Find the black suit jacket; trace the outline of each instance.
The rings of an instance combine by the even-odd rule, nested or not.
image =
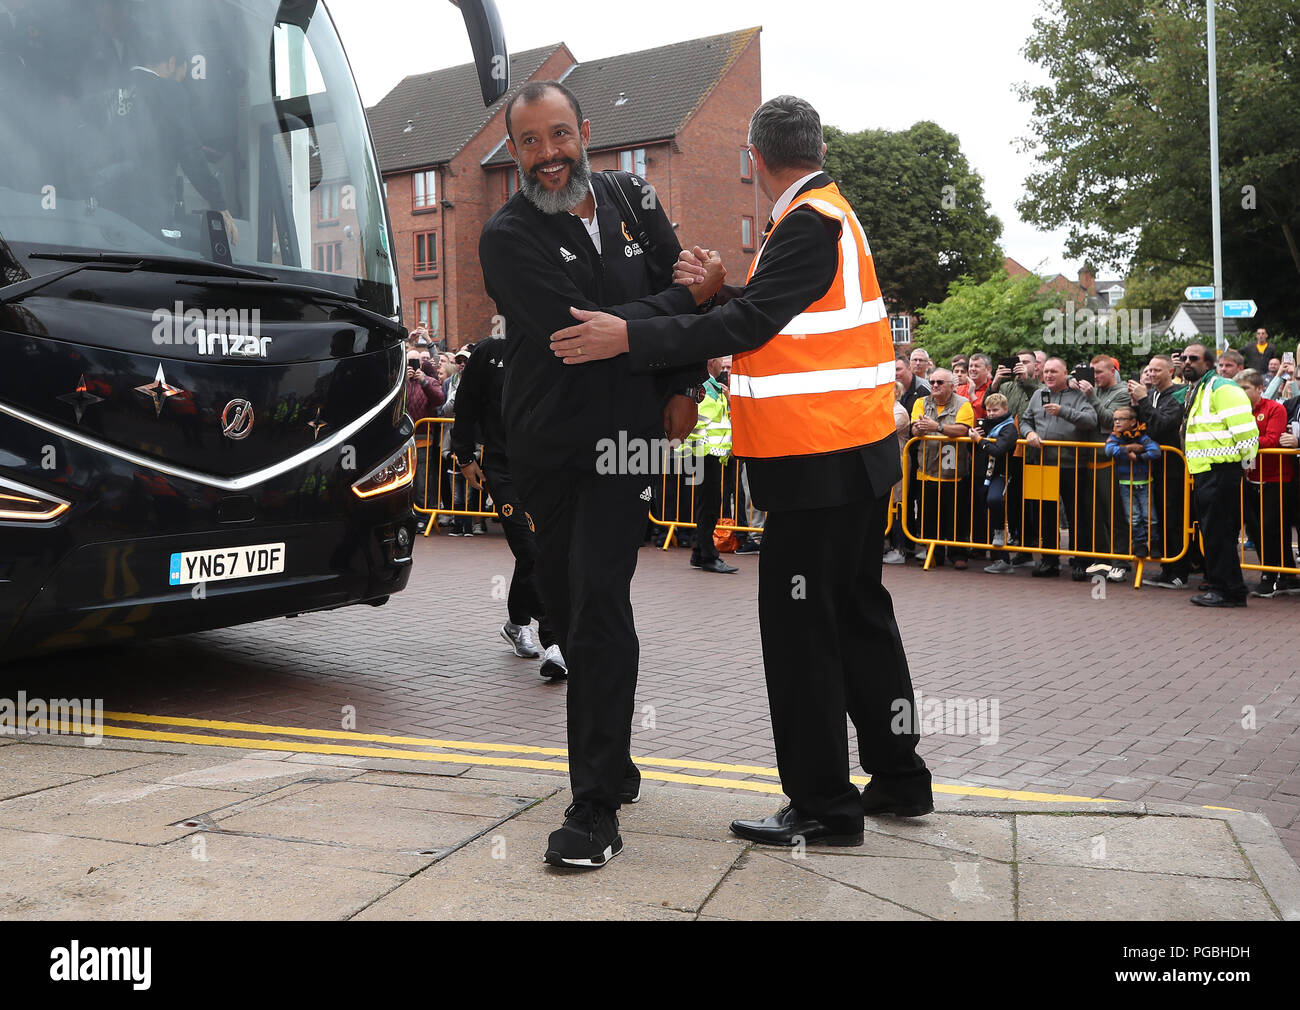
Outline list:
[[[510,460],[517,466],[594,468],[598,455],[597,442],[602,439],[663,437],[662,408],[673,391],[704,381],[706,357],[698,349],[677,363],[683,367],[664,375],[633,374],[626,357],[566,367],[550,348],[550,334],[576,324],[569,307],[604,311],[628,319],[697,311],[694,298],[686,286],[654,283],[644,250],[625,233],[622,219],[609,188],[615,183],[600,173],[593,175],[602,251],[598,254],[582,221],[570,213],[545,215],[519,191],[486,223],[478,247],[485,285],[505,319],[505,382],[503,408]],[[658,203],[641,215],[667,277],[681,250],[671,225]],[[639,178],[620,176],[637,208],[642,200]]]
[[[729,289],[726,303],[703,315],[628,321],[630,357],[634,369],[664,369],[699,356],[716,357],[757,349],[778,334],[792,319],[824,295],[833,283],[838,263],[839,224],[804,206],[789,213],[768,237],[758,269],[743,289]],[[896,437],[891,426],[890,434],[876,443],[836,453],[747,460],[751,494],[756,507],[767,510],[795,510],[832,507],[887,494],[902,475]],[[807,182],[798,193],[826,186],[831,179],[823,172]]]

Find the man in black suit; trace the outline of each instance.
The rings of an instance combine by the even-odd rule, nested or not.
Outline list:
[[[820,169],[825,152],[819,116],[807,102],[784,95],[760,106],[750,123],[750,148],[760,186],[776,205],[750,280],[706,315],[630,320],[575,309],[581,324],[555,333],[551,342],[557,356],[580,371],[591,361],[625,354],[633,369],[661,369],[692,358],[733,354],[732,398],[737,454],[747,456],[752,498],[768,515],[760,566],[760,628],[775,743],[783,787],[792,803],[764,821],[733,821],[734,834],[780,846],[817,841],[848,846],[862,842],[864,814],[924,815],[933,809],[930,774],[915,750],[918,738],[912,685],[889,594],[881,584],[881,547],[891,489],[902,475],[892,417],[893,353],[865,238],[843,197]],[[746,412],[774,418],[760,397],[776,395],[797,413],[803,389],[815,389],[822,431],[755,432],[755,444],[775,446],[778,452],[746,453],[740,443]],[[777,339],[793,376],[764,369],[742,377],[742,356]],[[867,274],[861,290],[874,295],[850,324],[818,326],[848,294]],[[857,729],[861,763],[873,779],[861,796],[849,780],[846,711]],[[779,452],[782,443],[830,441],[841,429],[874,434],[837,451]],[[833,346],[861,366],[834,373],[818,370],[820,347]],[[853,406],[856,394],[871,405],[869,418]],[[837,383],[836,374],[850,377],[851,389]],[[683,262],[678,276],[691,274],[692,264]]]
[[[701,291],[670,280],[680,249],[664,209],[644,198],[653,191],[637,176],[591,174],[586,154],[591,129],[571,91],[556,82],[531,82],[512,98],[505,111],[509,150],[520,166],[520,189],[485,225],[478,247],[486,288],[505,320],[505,386],[502,399],[508,456],[520,499],[534,521],[539,552],[535,571],[542,598],[568,666],[568,750],[573,799],[562,827],[551,834],[544,857],[553,866],[600,867],[623,849],[616,810],[639,798],[640,774],[628,757],[639,653],[629,593],[655,479],[641,464],[658,463],[665,438],[684,439],[695,426],[707,354],[689,354],[674,372],[633,375],[626,361],[605,361],[584,369],[565,369],[550,351],[549,336],[566,321],[570,307],[604,307],[626,319],[691,312],[706,298]],[[648,249],[623,214],[638,206]],[[712,271],[720,285],[722,269],[715,256]],[[631,202],[625,210],[617,186]]]

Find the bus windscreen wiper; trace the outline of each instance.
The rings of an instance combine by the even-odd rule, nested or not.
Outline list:
[[[118,253],[33,253],[30,258],[74,263],[73,267],[35,276],[0,288],[0,304],[12,303],[60,280],[84,270],[96,270],[127,273],[145,269],[267,281],[275,281],[273,275],[238,267],[189,258]]]
[[[275,294],[304,296],[313,300],[333,302],[372,325],[391,330],[396,329],[400,325],[392,319],[366,308],[361,298],[319,287],[278,281],[244,280],[213,277],[209,278],[182,279],[177,282],[181,284],[210,287],[218,287],[260,291]]]
[[[136,269],[146,269],[195,275],[209,275],[271,281],[276,279],[274,275],[246,268],[214,262],[202,259],[173,256],[124,253],[62,253],[32,253],[29,258],[89,264],[96,263],[129,265]]]

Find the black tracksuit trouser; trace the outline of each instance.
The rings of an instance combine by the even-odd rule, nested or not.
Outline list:
[[[567,727],[570,777],[574,802],[591,802],[612,810],[619,808],[618,793],[627,771],[639,656],[639,641],[635,630],[630,591],[651,497],[651,476],[604,474],[574,469],[536,470],[514,463],[515,482],[535,526],[538,551],[536,575],[543,602],[568,666]]]
[[[515,565],[508,591],[507,608],[509,621],[518,626],[528,626],[535,617],[539,624],[539,638],[544,648],[558,643],[541,598],[536,579],[536,566],[538,551],[535,535],[529,524],[529,514],[516,489],[509,470],[490,464],[484,460],[484,473],[493,504],[502,525]]]

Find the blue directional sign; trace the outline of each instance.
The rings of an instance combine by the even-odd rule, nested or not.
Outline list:
[[[1253,318],[1257,310],[1256,303],[1252,300],[1223,301],[1223,318]]]
[[[1213,286],[1204,286],[1202,287],[1189,287],[1185,289],[1185,298],[1188,300],[1213,300],[1215,296]]]

